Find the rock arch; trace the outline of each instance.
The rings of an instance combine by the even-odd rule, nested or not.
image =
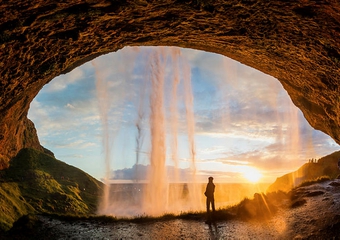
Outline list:
[[[309,123],[315,128],[324,132],[340,144],[340,3],[335,0],[320,1],[312,0],[283,1],[251,0],[162,0],[82,0],[63,2],[44,0],[13,0],[0,3],[0,165],[0,169],[7,167],[9,159],[15,155],[22,147],[31,147],[41,149],[33,123],[27,119],[29,104],[43,86],[56,76],[69,71],[83,63],[103,54],[117,50],[125,46],[162,45],[186,47],[218,53],[229,57],[277,78],[288,92],[295,105],[301,109]]]

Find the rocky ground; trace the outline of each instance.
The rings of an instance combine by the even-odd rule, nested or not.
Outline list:
[[[112,222],[110,223],[98,220],[87,220],[67,221],[45,216],[38,216],[41,223],[38,228],[31,232],[23,234],[18,231],[5,236],[10,239],[126,239],[340,239],[340,179],[334,180],[299,188],[294,190],[289,201],[283,200],[282,205],[276,213],[270,219],[260,221],[256,220],[246,221],[239,220],[217,221],[215,223],[207,224],[202,220],[191,220],[175,219],[163,221],[153,221],[144,223],[122,222]]]

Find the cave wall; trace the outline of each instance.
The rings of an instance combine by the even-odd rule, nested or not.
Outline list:
[[[301,109],[308,122],[315,128],[324,132],[340,144],[340,2],[335,0],[322,1],[302,0],[287,1],[267,0],[163,0],[75,0],[66,2],[46,0],[11,0],[0,4],[0,170],[8,165],[8,161],[23,147],[41,148],[32,123],[27,118],[28,106],[42,87],[55,77],[68,71],[100,55],[118,50],[126,46],[175,46],[191,48],[218,53],[257,69],[278,79],[289,94],[295,105]]]

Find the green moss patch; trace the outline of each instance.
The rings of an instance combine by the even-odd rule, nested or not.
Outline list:
[[[76,168],[56,159],[52,156],[42,152],[32,149],[22,149],[15,158],[11,160],[9,169],[0,171],[0,229],[7,230],[11,228],[14,222],[22,216],[32,213],[62,214],[85,215],[95,213],[99,197],[102,191],[103,184],[84,172]]]

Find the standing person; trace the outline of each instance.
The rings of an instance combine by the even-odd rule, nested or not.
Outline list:
[[[214,196],[215,186],[213,182],[213,177],[209,177],[208,179],[209,181],[206,187],[205,196],[207,197],[206,201],[206,205],[208,218],[207,223],[211,222],[212,218],[210,211],[210,203],[211,205],[213,214],[215,211]]]

